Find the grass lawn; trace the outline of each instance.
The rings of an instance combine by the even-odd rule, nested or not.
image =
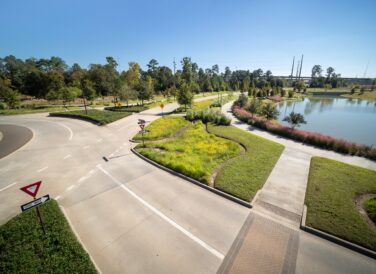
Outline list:
[[[135,105],[137,106],[130,106],[112,107],[105,107],[105,110],[117,112],[136,112],[136,113],[147,110],[148,108],[145,104],[144,106],[138,105],[140,106]]]
[[[367,212],[368,215],[371,220],[376,224],[376,197],[372,197],[374,198],[368,199],[368,200],[364,202],[364,207]]]
[[[369,199],[364,202],[364,207],[370,219],[375,223],[376,223],[376,197],[372,197],[374,198]]]
[[[329,159],[318,157],[312,157],[305,201],[308,208],[306,223],[307,225],[376,251],[376,232],[363,218],[360,214],[357,208],[354,200],[358,194],[376,193],[376,171],[350,165]]]
[[[144,140],[157,140],[167,138],[173,135],[178,131],[190,125],[192,123],[181,117],[167,116],[158,119],[150,124],[144,128],[148,131],[144,135]],[[141,140],[142,138],[141,134],[138,134],[132,139],[137,140]]]
[[[229,161],[220,171],[215,180],[215,187],[246,201],[250,201],[256,193],[264,184],[280,156],[284,148],[283,146],[279,144],[254,135],[232,126],[219,126],[209,125],[209,132],[213,133],[219,136],[233,140],[241,144],[246,148],[246,152],[233,161]]]
[[[376,100],[376,91],[366,91],[362,94],[359,93],[361,92],[355,92],[354,94],[350,94],[342,95],[342,97],[349,98],[357,99],[372,100]]]
[[[88,255],[77,240],[70,228],[56,201],[52,200],[39,207],[45,224],[46,235],[43,234],[36,213],[35,208],[20,214],[9,221],[0,227],[0,273],[97,273],[97,272]]]
[[[140,144],[136,148],[141,154],[165,166],[202,182],[208,184],[214,171],[220,164],[229,159],[238,155],[242,150],[240,145],[232,141],[217,137],[213,134],[206,133],[202,122],[198,122],[187,128],[183,134],[179,135],[175,139],[164,142],[151,143],[147,143],[144,149]],[[182,117],[175,117],[173,118],[184,120]],[[162,120],[167,118],[162,118],[156,121]],[[185,122],[180,123],[185,125]],[[149,128],[153,125],[152,123]]]
[[[6,109],[0,110],[0,115],[8,115],[27,114],[38,113],[47,112],[64,111],[65,109],[64,107],[60,106],[42,106],[44,107],[28,108],[10,109]],[[75,106],[69,106],[71,107],[66,107],[70,110],[75,110],[80,109],[79,107]]]
[[[100,125],[108,124],[115,121],[123,118],[128,116],[132,114],[132,112],[120,112],[104,111],[92,109],[89,109],[87,116],[84,110],[80,110],[63,112],[56,112],[50,113],[50,116],[60,117],[77,118],[90,121],[96,123]]]

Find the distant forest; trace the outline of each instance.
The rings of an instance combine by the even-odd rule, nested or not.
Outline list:
[[[12,102],[9,98],[25,95],[52,100],[63,98],[69,100],[75,97],[83,96],[90,100],[96,97],[111,95],[120,99],[130,99],[137,98],[143,100],[149,99],[155,94],[162,94],[166,96],[175,96],[178,90],[184,85],[191,93],[209,92],[227,90],[240,90],[255,96],[263,96],[271,93],[280,95],[288,80],[275,77],[270,70],[265,71],[258,69],[253,71],[245,70],[239,70],[231,71],[229,67],[225,68],[224,72],[220,74],[218,65],[214,65],[210,68],[201,68],[187,56],[181,60],[181,69],[175,71],[176,63],[173,70],[166,66],[159,66],[158,60],[152,59],[147,65],[147,70],[142,70],[137,62],[128,62],[129,68],[125,71],[118,71],[118,64],[113,57],[106,57],[106,64],[92,64],[87,68],[83,68],[76,63],[69,67],[60,57],[52,57],[48,59],[39,59],[31,58],[24,60],[19,59],[12,55],[0,59],[0,99]],[[346,84],[340,80],[340,75],[335,73],[333,68],[328,68],[326,77],[322,76],[321,66],[317,65],[312,68],[313,80],[310,84],[314,87],[338,87]],[[293,85],[299,92],[307,85],[302,81],[294,81]]]

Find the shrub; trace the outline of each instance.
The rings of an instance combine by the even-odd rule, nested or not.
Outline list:
[[[186,119],[190,121],[194,121],[199,120],[206,124],[212,122],[210,123],[214,123],[217,125],[230,125],[231,121],[232,120],[225,115],[217,111],[210,110],[196,111],[192,110],[188,110],[186,115]]]

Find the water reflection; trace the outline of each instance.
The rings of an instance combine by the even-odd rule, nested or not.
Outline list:
[[[304,114],[307,121],[307,125],[302,125],[302,128],[326,134],[356,142],[371,145],[376,145],[376,102],[361,99],[320,97],[308,97],[301,101],[288,101],[282,102],[277,106],[280,112],[279,119],[280,121],[292,111],[298,112]]]

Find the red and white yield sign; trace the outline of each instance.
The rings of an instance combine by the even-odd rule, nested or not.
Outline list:
[[[146,124],[139,124],[139,125],[142,131],[144,129],[145,125]]]
[[[35,198],[35,196],[36,196],[42,182],[43,181],[40,181],[33,183],[29,185],[25,186],[19,189],[21,190]]]

